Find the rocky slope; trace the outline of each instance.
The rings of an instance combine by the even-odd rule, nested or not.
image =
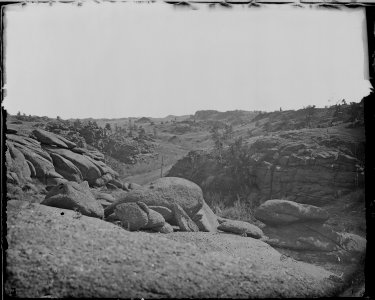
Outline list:
[[[12,124],[7,130],[6,152],[7,180],[7,271],[6,295],[25,297],[233,297],[312,297],[338,295],[354,277],[363,273],[363,261],[366,249],[366,240],[350,231],[333,226],[336,221],[346,215],[335,215],[343,195],[347,197],[348,204],[355,204],[350,197],[352,190],[363,190],[363,132],[357,128],[318,128],[277,132],[235,143],[222,153],[192,152],[174,166],[167,177],[155,180],[142,186],[121,181],[119,174],[107,165],[101,152],[86,147],[60,129],[58,134],[18,124]],[[252,202],[257,209],[255,215],[258,221],[253,224],[237,220],[230,220],[216,216],[206,201],[210,192],[220,193]],[[168,128],[185,139],[192,138],[200,129],[199,120],[183,120],[180,125],[173,121]],[[210,112],[196,115],[205,125],[222,120],[234,121],[237,114],[242,116],[241,122],[250,117],[244,112],[232,112],[225,114]],[[237,128],[234,133],[241,134],[241,129]]]

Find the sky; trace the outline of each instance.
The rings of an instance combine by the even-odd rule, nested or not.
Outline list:
[[[5,48],[6,95],[3,105],[12,115],[19,112],[33,115],[66,118],[85,118],[158,117],[193,114],[198,110],[211,109],[223,111],[240,109],[270,111],[281,109],[299,109],[309,105],[320,107],[334,104],[341,99],[357,102],[369,93],[366,28],[364,8],[335,10],[271,5],[259,8],[211,9],[206,6],[198,6],[198,10],[180,9],[165,3],[99,3],[90,2],[82,5],[57,3],[53,5],[43,4],[14,5],[6,11]]]

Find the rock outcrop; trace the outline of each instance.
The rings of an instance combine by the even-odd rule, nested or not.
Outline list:
[[[91,192],[89,186],[87,182],[83,182],[79,184],[75,182],[65,182],[67,183],[62,183],[52,188],[46,196],[41,204],[55,207],[68,209],[77,211],[84,215],[99,218],[103,218],[104,214],[104,211],[101,205],[95,198]]]
[[[7,177],[9,183],[21,185],[31,180],[31,178],[37,178],[42,184],[49,185],[55,185],[62,182],[71,181],[78,182],[87,181],[92,186],[103,186],[110,182],[123,190],[128,190],[125,184],[118,180],[118,173],[113,170],[104,163],[104,156],[100,152],[77,147],[75,143],[71,142],[63,137],[53,133],[39,129],[35,129],[27,136],[23,135],[17,131],[7,134],[7,139],[6,144],[8,149],[6,153],[6,161],[8,169]]]
[[[326,257],[330,256],[334,259],[349,261],[352,259],[361,259],[365,252],[365,239],[353,234],[343,233],[336,232],[332,227],[325,223],[329,218],[328,213],[322,209],[311,205],[295,203],[287,200],[268,200],[256,210],[255,215],[260,221],[264,222],[267,226],[263,227],[264,234],[268,237],[267,243],[278,248],[284,248],[297,251],[313,251],[324,252]]]
[[[333,274],[321,268],[308,264],[280,260],[280,256],[264,255],[267,245],[258,240],[247,239],[248,246],[247,255],[251,252],[251,257],[242,256],[238,257],[222,252],[204,251],[194,244],[169,240],[160,235],[129,232],[117,226],[99,219],[82,216],[78,219],[73,211],[13,200],[8,202],[7,210],[8,246],[6,259],[5,294],[14,297],[55,297],[148,298],[154,297],[173,298],[207,298],[272,297],[329,297],[337,292],[342,285],[329,279]],[[250,246],[255,243],[264,246]],[[225,243],[230,247],[231,243]]]
[[[363,161],[360,157],[364,147],[364,135],[355,131],[330,129],[329,133],[325,130],[317,128],[313,129],[295,130],[251,138],[238,149],[236,155],[229,152],[222,155],[228,158],[224,169],[213,154],[205,151],[192,151],[187,156],[176,163],[167,175],[185,178],[194,182],[200,186],[205,193],[212,192],[235,195],[245,186],[251,191],[250,201],[261,203],[269,199],[283,198],[297,202],[321,206],[335,200],[338,194],[344,194],[364,185],[364,174]]]

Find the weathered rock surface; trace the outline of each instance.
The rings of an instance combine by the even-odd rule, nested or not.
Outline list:
[[[174,218],[176,221],[181,231],[186,231],[191,232],[189,231],[195,232],[199,231],[199,229],[197,225],[191,219],[181,206],[179,204],[175,203],[172,209],[174,213]]]
[[[116,206],[121,203],[136,202],[141,201],[150,206],[163,206],[172,209],[173,204],[176,202],[183,208],[190,217],[194,216],[202,207],[204,202],[202,191],[199,186],[185,179],[170,177],[164,177],[159,179],[158,179],[141,189],[132,190],[121,199],[106,209],[105,214],[107,215],[111,214]]]
[[[53,153],[49,154],[51,155],[56,172],[60,174],[66,179],[70,181],[74,181],[80,183],[83,179],[83,177],[79,169],[70,161],[57,154]]]
[[[83,154],[97,161],[104,161],[104,155],[98,151],[94,150],[90,150],[83,148],[76,147],[72,149],[71,150],[76,153]]]
[[[340,244],[340,235],[325,224],[320,224],[312,222],[310,223],[298,223],[275,227],[269,226],[264,227],[263,230],[264,234],[269,237],[268,243],[273,246],[297,250],[333,251],[339,250]]]
[[[174,215],[171,209],[168,208],[163,206],[147,206],[151,209],[157,212],[162,215],[166,222],[167,222],[171,224],[176,224],[176,222],[174,219]]]
[[[80,182],[84,180],[88,181],[91,186],[103,186],[109,182],[115,183],[125,189],[127,189],[118,179],[118,173],[113,170],[103,162],[104,156],[100,152],[73,148],[75,144],[60,136],[43,130],[38,129],[33,131],[31,136],[35,136],[38,140],[23,135],[11,134],[7,134],[7,147],[10,149],[6,157],[8,166],[12,166],[8,172],[7,178],[12,182],[19,184],[30,181],[30,177],[37,177],[43,184],[50,185],[55,185],[61,182],[70,181]],[[16,164],[14,157],[17,157]]]
[[[312,297],[333,296],[342,285],[329,279],[332,273],[312,265],[297,262],[281,261],[279,255],[266,255],[264,249],[267,245],[261,247],[248,245],[247,257],[241,256],[234,257],[224,252],[204,251],[192,243],[172,241],[166,238],[175,234],[161,235],[129,232],[113,224],[97,219],[84,216],[77,218],[76,214],[72,211],[35,204],[25,204],[17,205],[18,201],[9,201],[7,209],[8,241],[5,294],[20,297],[82,297],[141,298],[162,297],[166,298],[207,297],[213,298],[224,297],[228,298],[251,297]],[[242,242],[262,243],[256,240],[237,237]],[[224,244],[230,246],[233,242]],[[200,233],[206,235],[211,233]]]
[[[91,189],[92,194],[94,195],[97,200],[104,200],[108,202],[112,203],[116,201],[114,197],[110,194],[96,190],[97,189]]]
[[[144,229],[150,229],[163,227],[165,223],[165,220],[161,214],[151,209],[149,209],[148,212],[148,222],[145,227],[141,228]]]
[[[92,217],[103,218],[104,214],[104,210],[100,204],[95,198],[91,192],[87,182],[83,182],[79,184],[75,182],[65,182],[67,183],[62,183],[52,188],[46,196],[41,204],[56,207],[68,209],[77,211],[84,215],[90,216]]]
[[[164,223],[164,225],[160,227],[157,227],[153,228],[154,231],[166,234],[171,233],[175,232],[174,231],[172,226],[168,223]]]
[[[10,180],[16,184],[21,185],[19,184],[24,183],[30,180],[31,172],[28,164],[22,152],[16,148],[9,142],[6,143],[8,149],[6,155],[6,161],[7,167],[9,174]]]
[[[131,231],[136,231],[146,226],[148,222],[148,213],[149,211],[145,209],[143,205],[139,205],[139,203],[123,203],[116,206],[115,211],[114,211],[116,216],[122,223],[123,227]]]
[[[67,149],[63,149],[57,148],[56,149],[50,148],[46,148],[49,152],[57,154],[61,156],[74,164],[80,171],[84,180],[88,180],[89,184],[94,184],[96,179],[100,178],[102,174],[95,164],[93,162],[83,155],[78,154],[71,151]]]
[[[43,144],[45,144],[59,147],[64,148],[72,148],[76,147],[76,143],[71,142],[64,138],[58,135],[56,135],[50,132],[41,129],[37,129],[32,132],[36,139]]]
[[[275,199],[273,200],[269,200],[265,202],[256,209],[255,213],[255,217],[259,220],[267,224],[276,225],[281,224],[279,225],[298,222],[314,221],[324,223],[329,217],[328,212],[321,208],[315,206],[304,204],[300,204],[292,201]]]
[[[264,235],[261,229],[258,227],[254,225],[247,222],[231,220],[227,220],[229,221],[222,222],[217,228],[218,229],[225,232],[233,233],[242,235],[246,235],[246,236],[258,239],[263,237]]]
[[[216,232],[219,225],[217,218],[217,217],[211,209],[207,204],[208,203],[204,203],[201,209],[193,216],[193,220],[197,225],[200,231],[211,232]]]

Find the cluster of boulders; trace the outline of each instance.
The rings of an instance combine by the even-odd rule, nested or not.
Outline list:
[[[359,236],[353,234],[336,232],[329,226],[325,223],[329,218],[329,214],[322,208],[310,205],[297,203],[292,201],[275,199],[269,200],[259,206],[255,213],[256,218],[267,225],[263,228],[264,234],[268,237],[267,242],[271,245],[280,248],[284,248],[299,251],[312,251],[327,254],[324,256],[330,256],[339,260],[345,259],[354,260],[359,259],[361,255],[364,255],[366,247],[366,240]]]
[[[206,233],[207,238],[198,233],[190,234],[191,242],[184,240],[172,240],[158,234],[133,233],[100,219],[81,215],[71,210],[63,209],[17,200],[10,200],[7,204],[7,248],[4,292],[6,296],[26,298],[32,297],[39,298],[90,298],[94,297],[107,298],[255,298],[294,298],[327,297],[335,295],[341,286],[332,280],[333,273],[316,266],[280,259],[280,254],[268,245],[258,240],[242,238],[246,241],[232,239],[228,236]],[[229,254],[226,249],[236,249],[241,246],[241,255]],[[223,246],[212,249],[210,241]]]
[[[222,231],[260,239],[265,237],[262,230],[256,226],[247,222],[231,220],[217,217],[204,200],[202,191],[199,186],[183,178],[165,177],[156,180],[145,186],[139,186],[123,194],[116,200],[112,195],[90,188],[86,181],[80,183],[72,182],[63,182],[53,187],[40,204],[66,209],[74,210],[83,215],[104,219],[109,222],[117,224],[130,231],[147,231],[165,233],[176,231],[199,232],[197,231],[212,232]]]
[[[41,204],[67,209],[74,210],[83,215],[99,218],[103,218],[107,221],[118,224],[131,231],[144,230],[165,233],[173,232],[173,226],[177,227],[176,230],[197,232],[198,231],[215,232],[219,224],[216,216],[210,208],[204,201],[202,192],[199,186],[185,179],[169,177],[165,177],[154,181],[147,186],[129,186],[133,189],[120,195],[117,199],[111,195],[94,189],[91,189],[86,181],[80,183],[74,182],[63,182],[53,187],[47,194]]]
[[[104,212],[106,218],[112,220],[120,220],[126,229],[128,223],[131,230],[146,229],[153,229],[160,232],[171,232],[171,225],[178,226],[180,231],[198,231],[215,232],[219,224],[216,216],[204,200],[201,188],[195,184],[182,178],[166,177],[155,180],[147,185],[137,189],[132,190],[115,202],[107,207]],[[158,226],[149,225],[156,223],[151,219],[153,217],[164,222],[157,222]],[[127,209],[135,213],[126,213]],[[140,222],[139,218],[144,220]]]
[[[8,151],[6,150],[7,182],[22,186],[33,178],[36,178],[47,186],[53,186],[60,183],[71,181],[79,183],[86,181],[92,186],[114,188],[129,189],[122,182],[118,180],[118,173],[105,164],[103,154],[95,150],[90,150],[78,147],[76,144],[60,136],[41,129],[34,129],[28,136],[18,132],[16,128],[9,127],[7,130],[7,137],[6,144]]]

